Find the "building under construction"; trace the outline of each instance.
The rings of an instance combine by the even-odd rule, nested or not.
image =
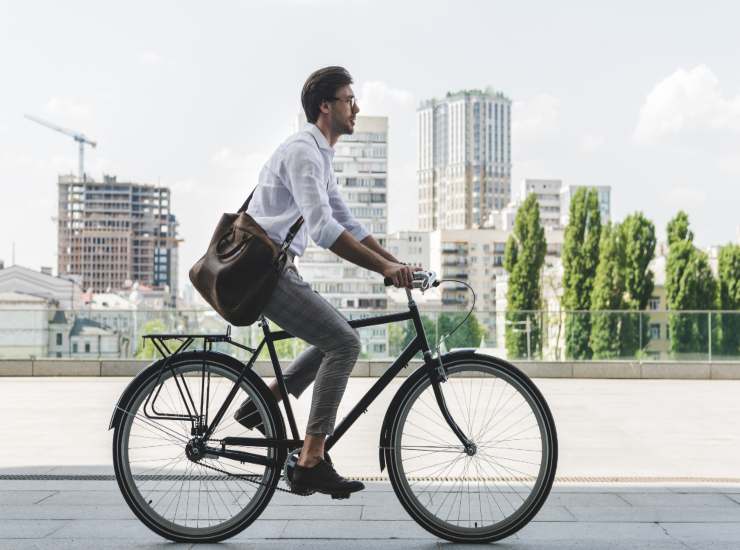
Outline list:
[[[88,176],[81,178],[70,175],[58,177],[58,275],[73,274],[81,275],[83,288],[98,292],[113,291],[129,288],[137,282],[155,289],[168,289],[173,306],[177,290],[177,254],[178,246],[176,217],[171,213],[171,198],[169,188],[145,184],[117,182],[116,177],[104,175],[102,183],[94,181]]]

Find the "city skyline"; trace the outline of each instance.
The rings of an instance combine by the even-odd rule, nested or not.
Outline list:
[[[0,52],[7,76],[0,119],[0,180],[3,186],[1,259],[9,266],[15,242],[15,263],[34,268],[55,263],[56,176],[77,171],[77,152],[73,141],[22,119],[25,111],[85,133],[100,144],[86,155],[87,171],[99,180],[104,172],[128,180],[170,186],[183,240],[180,277],[204,249],[220,212],[237,208],[257,180],[257,173],[275,146],[292,132],[302,80],[317,66],[340,62],[354,74],[362,115],[389,116],[389,232],[416,227],[415,112],[421,101],[460,89],[494,87],[513,99],[512,185],[526,178],[555,178],[576,185],[611,185],[614,220],[641,209],[663,235],[667,220],[682,208],[689,213],[699,246],[737,241],[740,164],[740,78],[733,69],[732,5],[726,4],[725,17],[668,4],[563,7],[539,5],[533,18],[526,7],[481,5],[470,18],[470,4],[437,2],[425,15],[425,30],[402,31],[420,15],[413,5],[395,6],[393,18],[383,4],[352,3],[320,2],[330,8],[327,23],[338,28],[343,19],[362,14],[363,25],[344,32],[317,36],[303,31],[303,22],[316,11],[315,5],[296,0],[253,7],[231,5],[222,13],[183,3],[180,10],[151,5],[148,20],[140,21],[134,8],[44,4],[46,17],[39,19],[35,8],[19,4],[2,3]],[[268,39],[269,21],[281,21],[284,43],[274,43],[269,56],[261,55],[258,45]],[[28,210],[31,206],[38,222],[28,227]],[[449,35],[444,44],[436,40],[442,30]],[[126,39],[136,27],[136,43]],[[629,27],[629,40],[618,30]]]

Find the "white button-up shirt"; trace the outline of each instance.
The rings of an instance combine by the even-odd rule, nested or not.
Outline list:
[[[314,124],[308,123],[304,128],[281,144],[261,170],[257,185],[247,211],[265,231],[270,239],[281,245],[292,225],[302,214],[304,222],[288,249],[298,256],[302,255],[308,243],[308,235],[318,246],[329,249],[343,231],[347,230],[359,241],[370,234],[354,217],[342,198],[337,185],[332,163],[334,151],[322,133]]]

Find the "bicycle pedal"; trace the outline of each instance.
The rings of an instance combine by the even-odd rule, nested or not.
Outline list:
[[[351,495],[351,493],[333,493],[335,494],[331,494],[331,498],[334,499],[338,500],[345,499],[349,499]]]

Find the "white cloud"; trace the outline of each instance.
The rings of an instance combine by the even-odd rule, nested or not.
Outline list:
[[[542,93],[525,100],[513,102],[512,125],[512,141],[518,143],[535,141],[552,135],[559,126],[560,116],[560,99],[548,94]]]
[[[45,108],[47,112],[61,117],[77,119],[82,118],[89,118],[92,114],[92,106],[78,99],[73,98],[53,97],[46,103]]]
[[[154,51],[149,50],[141,53],[139,57],[140,63],[144,65],[153,66],[157,66],[163,64],[163,57],[158,53]]]
[[[602,148],[605,142],[605,138],[601,135],[594,135],[588,134],[583,137],[580,143],[580,150],[585,153],[592,153],[597,151]]]
[[[740,131],[740,94],[730,97],[725,95],[721,88],[719,80],[707,65],[700,65],[688,70],[681,68],[654,86],[647,96],[641,108],[638,122],[633,136],[636,142],[646,144],[657,142],[670,135],[693,130],[725,130]]]

